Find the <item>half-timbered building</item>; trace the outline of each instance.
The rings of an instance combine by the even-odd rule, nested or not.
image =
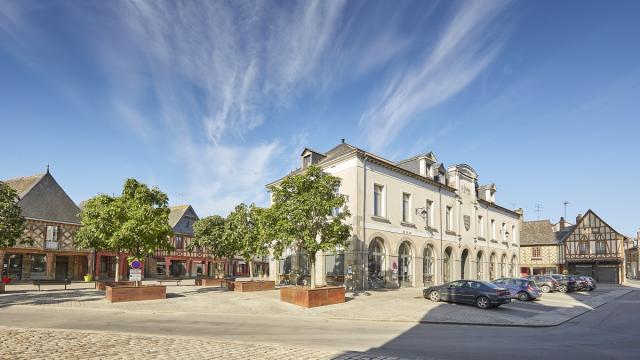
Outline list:
[[[29,280],[36,279],[81,280],[85,274],[89,273],[93,263],[93,254],[91,250],[85,249],[79,249],[74,246],[75,235],[80,227],[80,221],[78,215],[80,211],[78,207],[57,182],[47,169],[46,173],[30,176],[11,179],[3,181],[17,192],[23,217],[27,220],[23,236],[14,247],[0,250],[0,265],[3,274],[15,280]]]
[[[615,230],[590,209],[584,216],[577,216],[576,225],[571,228],[561,240],[563,246],[566,265],[569,273],[592,276],[597,282],[612,283],[620,283],[625,278],[624,251],[628,238]]]

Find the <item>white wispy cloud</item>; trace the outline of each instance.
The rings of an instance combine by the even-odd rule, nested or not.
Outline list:
[[[306,87],[318,81],[316,75],[325,64],[327,52],[341,18],[344,1],[322,1],[296,2],[293,7],[275,8],[269,3],[209,2],[164,2],[126,1],[113,8],[124,30],[115,36],[126,36],[117,47],[120,51],[114,57],[112,41],[99,51],[105,55],[104,65],[114,77],[114,97],[127,126],[144,139],[148,132],[163,129],[180,141],[168,143],[177,160],[185,165],[188,188],[181,192],[203,213],[224,213],[241,201],[266,203],[265,184],[281,174],[281,167],[277,160],[283,149],[295,144],[283,144],[276,138],[254,144],[243,141],[245,135],[266,121],[265,110],[286,106]],[[134,93],[147,91],[146,87],[152,87],[162,120],[152,122],[153,129],[148,129],[149,122],[132,109],[139,105],[141,96]],[[133,100],[121,105],[123,98]]]
[[[372,106],[361,115],[360,123],[364,128],[363,139],[373,151],[381,150],[394,140],[407,124],[414,120],[417,115],[451,98],[465,88],[494,60],[502,45],[505,34],[499,31],[495,21],[504,11],[507,3],[500,1],[464,1],[456,11],[437,40],[433,50],[428,53],[421,62],[405,70],[398,71],[383,84],[372,101]]]

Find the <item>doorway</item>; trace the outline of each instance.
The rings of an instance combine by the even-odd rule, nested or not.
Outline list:
[[[466,271],[468,254],[468,250],[465,249],[462,253],[461,258],[461,279],[466,279],[467,273]]]
[[[398,279],[400,287],[408,287],[412,286],[412,278],[411,263],[412,253],[410,244],[407,242],[403,242],[400,247],[399,254],[399,277]]]
[[[55,261],[55,279],[58,280],[63,280],[67,279],[69,260],[69,258],[65,256],[56,256]]]

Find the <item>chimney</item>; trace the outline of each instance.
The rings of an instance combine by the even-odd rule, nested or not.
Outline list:
[[[565,217],[561,217],[559,223],[559,229],[562,230],[566,227],[566,222],[564,218]]]
[[[576,218],[576,222],[575,224],[577,225],[579,223],[583,216],[583,214],[578,214]]]
[[[342,144],[345,144],[345,138],[342,138],[341,141]]]
[[[523,217],[524,213],[524,210],[521,208],[519,208],[514,211],[514,212],[520,215],[520,217]]]

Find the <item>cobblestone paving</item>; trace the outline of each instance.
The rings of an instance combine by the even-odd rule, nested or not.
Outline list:
[[[276,359],[280,360],[297,359],[372,360],[374,359],[388,360],[401,358],[379,356],[360,352],[336,352],[281,345],[231,342],[210,340],[202,338],[169,336],[155,336],[119,333],[111,333],[50,329],[24,329],[0,327],[2,334],[0,342],[0,359],[130,359],[134,358],[149,359],[171,359],[182,358],[205,359]]]

